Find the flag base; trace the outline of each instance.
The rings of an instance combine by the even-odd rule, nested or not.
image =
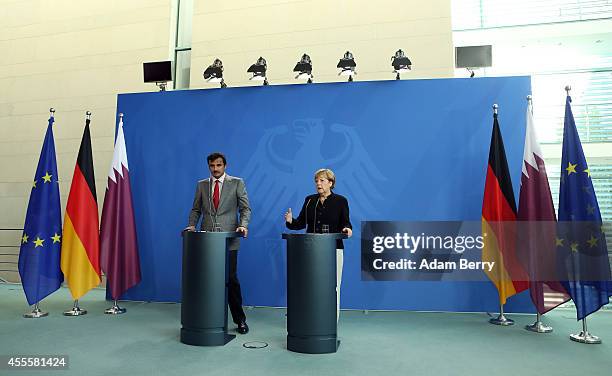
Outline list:
[[[514,325],[514,321],[508,318],[502,313],[501,312],[497,318],[490,318],[489,323],[496,325],[505,326],[509,326]]]
[[[526,325],[525,328],[526,330],[538,333],[549,333],[553,331],[553,328],[549,326],[544,325],[541,321],[538,320],[531,325]]]
[[[22,316],[25,318],[39,318],[48,316],[48,312],[44,312],[42,311],[36,306],[32,312],[27,313]]]
[[[105,310],[104,313],[107,314],[115,315],[122,314],[126,312],[126,309],[118,306],[115,300],[115,304],[112,307]]]
[[[576,334],[572,334],[569,336],[572,341],[587,344],[601,344],[602,342],[600,338],[596,336],[592,335],[587,331],[581,331],[580,333]]]
[[[79,316],[87,314],[87,310],[82,309],[78,307],[73,307],[73,308],[67,311],[63,312],[63,315],[66,316]]]

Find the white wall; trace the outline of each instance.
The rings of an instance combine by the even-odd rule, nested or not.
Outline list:
[[[433,0],[426,2],[407,0],[362,1],[348,0],[212,0],[195,2],[193,25],[191,87],[214,87],[204,82],[201,72],[218,56],[224,63],[224,76],[228,86],[258,85],[249,81],[246,69],[262,55],[267,61],[270,84],[295,83],[293,68],[304,52],[309,54],[313,61],[313,72],[316,82],[343,81],[347,78],[337,76],[336,65],[346,50],[351,50],[358,65],[356,80],[370,80],[393,79],[391,57],[400,48],[406,52],[413,64],[413,72],[407,74],[408,78],[453,77],[453,55],[450,10],[450,0]]]
[[[116,97],[117,93],[153,90],[142,82],[142,61],[168,60],[171,40],[170,33],[171,0],[140,0],[120,1],[21,0],[0,2],[0,122],[0,228],[23,228],[26,208],[51,106],[56,109],[56,122],[54,128],[62,205],[65,206],[83,129],[86,109],[93,113],[91,127],[98,201],[101,208],[113,148],[116,111]],[[21,232],[0,231],[0,245],[14,245]],[[15,273],[0,273],[0,277],[16,281]],[[16,261],[16,257],[0,256],[0,261]],[[18,248],[9,251],[18,254]],[[0,253],[8,253],[5,247]],[[0,264],[0,270],[7,266]]]

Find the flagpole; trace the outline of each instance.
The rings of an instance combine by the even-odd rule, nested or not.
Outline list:
[[[22,316],[25,318],[39,318],[48,316],[48,312],[44,312],[39,309],[39,306],[38,301],[34,306],[34,308],[32,312],[27,313]]]
[[[113,302],[113,307],[109,308],[104,311],[105,314],[115,315],[122,314],[126,312],[126,309],[118,306],[116,298]],[[124,115],[123,113],[119,113],[119,123],[121,123]]]
[[[532,99],[532,95],[528,95],[527,94],[526,99],[528,103],[528,107],[532,115],[533,113],[533,108]]]
[[[507,326],[514,325],[514,321],[511,319],[507,318],[504,314],[504,305],[500,303],[500,312],[498,317],[489,319],[489,323],[496,325],[505,326]]]
[[[123,314],[127,310],[118,306],[117,298],[130,288],[141,281],[141,277],[137,238],[131,193],[127,153],[123,129],[124,113],[119,113],[119,123],[116,134],[115,146],[113,154],[113,161],[108,178],[108,183],[103,206],[100,231],[100,265],[107,277],[107,294],[110,287],[110,296],[113,300],[113,306],[105,311],[106,314]],[[108,271],[113,271],[109,275]]]
[[[63,312],[64,317],[65,316],[79,316],[87,314],[87,310],[81,309],[79,305],[78,299],[75,299],[74,302],[73,308],[67,311]]]
[[[28,313],[23,314],[24,319],[25,318],[39,318],[48,316],[48,312],[41,311],[39,307],[39,302],[36,302],[32,311]],[[54,119],[55,108],[51,108],[49,109],[50,115],[50,119]]]
[[[539,311],[536,314],[536,320],[533,324],[525,326],[525,329],[537,333],[549,333],[553,331],[552,327],[544,325],[541,320],[542,316]],[[533,287],[533,288],[537,289],[535,293],[539,301],[540,297],[543,296],[542,293],[541,283],[539,284],[536,282]],[[528,109],[533,115],[533,110],[532,95],[527,95],[526,99],[528,103]]]
[[[104,311],[105,314],[116,315],[125,313],[127,311],[125,308],[119,307],[116,298],[113,302],[113,307],[109,308]],[[121,113],[119,114],[120,122],[121,124],[124,115],[125,114]]]
[[[530,94],[526,96],[526,98],[528,102],[529,105],[533,104],[532,103],[532,95]],[[532,108],[530,108],[530,109],[532,113]]]
[[[525,326],[525,329],[532,332],[539,333],[549,333],[553,331],[553,328],[549,326],[544,325],[542,321],[541,320],[542,315],[538,312],[536,315],[536,320],[533,324]]]
[[[592,335],[588,332],[587,327],[586,317],[581,320],[583,325],[582,331],[576,334],[571,334],[570,337],[571,340],[576,342],[588,344],[601,344],[602,342],[600,338],[596,336]],[[565,89],[567,96],[570,96],[571,86],[566,84]]]
[[[526,330],[537,333],[549,333],[553,331],[552,327],[544,325],[541,320],[542,316],[538,310],[536,313],[536,320],[533,324],[524,326]],[[533,288],[536,289],[535,293],[537,297],[538,302],[540,302],[540,296],[543,300],[542,284],[535,282]],[[538,303],[536,309],[543,303]]]
[[[105,310],[104,313],[107,314],[115,315],[122,314],[126,312],[126,309],[118,306],[117,301],[115,299],[112,307]]]
[[[571,340],[577,342],[587,344],[601,344],[602,342],[600,338],[589,333],[587,329],[586,317],[582,319],[583,328],[581,332],[576,334],[571,334],[570,337]]]
[[[87,314],[87,310],[85,310],[80,308],[78,299],[75,299],[74,302],[72,309],[63,312],[64,317],[65,316],[79,316]],[[90,120],[91,113],[90,111],[86,111],[86,120]]]
[[[499,316],[495,318],[490,318],[489,323],[496,325],[505,326],[509,326],[514,324],[514,321],[505,317],[503,308],[503,304],[501,303],[501,299],[502,299],[500,291],[498,289],[498,293],[500,298],[500,311]],[[492,106],[493,110],[494,118],[498,115],[498,108],[499,108],[498,104],[493,104]]]

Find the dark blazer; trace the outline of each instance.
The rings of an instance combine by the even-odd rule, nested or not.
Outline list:
[[[197,184],[195,195],[191,212],[189,218],[189,225],[195,227],[202,216],[202,220],[200,230],[205,231],[213,231],[213,223],[218,223],[221,227],[221,231],[233,232],[240,226],[247,228],[251,217],[251,211],[244,181],[240,178],[231,176],[226,174],[221,191],[220,200],[218,210],[215,210],[212,200],[212,191],[210,182],[210,178],[200,180]],[[239,249],[239,239],[231,239],[228,249],[235,250]]]
[[[320,203],[318,194],[310,195],[306,197],[300,213],[298,217],[293,219],[291,223],[286,222],[286,228],[293,230],[299,230],[305,228],[307,233],[322,233],[322,225],[329,225],[329,233],[340,233],[343,228],[352,228],[349,216],[349,208],[347,199],[343,196],[332,192],[326,199],[323,204]],[[342,240],[337,240],[337,249],[344,249]]]

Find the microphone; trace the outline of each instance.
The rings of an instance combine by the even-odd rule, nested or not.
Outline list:
[[[313,223],[314,231],[312,232],[316,233],[316,214],[317,214],[316,210],[318,206],[319,201],[318,197],[317,200],[314,210],[315,210],[314,214]]]
[[[213,211],[212,200],[212,190],[213,176],[209,174],[209,194],[208,198],[209,204],[209,216],[210,214],[212,225],[211,223],[212,229],[212,231],[215,231],[216,215],[217,215],[215,211],[215,218],[213,218],[212,211]]]
[[[305,219],[306,229],[307,231],[308,219],[307,213],[309,204],[311,200],[310,198],[309,198],[306,204],[305,213]]]

